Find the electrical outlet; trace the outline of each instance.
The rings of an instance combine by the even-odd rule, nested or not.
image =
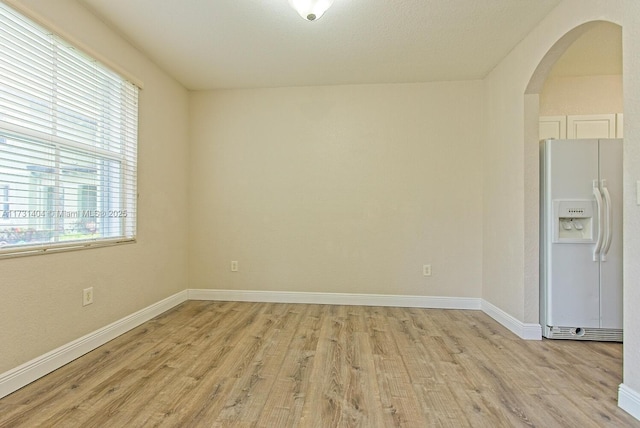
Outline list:
[[[83,306],[86,306],[92,304],[94,298],[93,287],[90,287],[83,290]]]
[[[238,261],[231,261],[231,271],[234,272],[238,272]]]
[[[426,276],[431,276],[431,266],[430,264],[426,264],[424,265],[423,266],[423,275]]]

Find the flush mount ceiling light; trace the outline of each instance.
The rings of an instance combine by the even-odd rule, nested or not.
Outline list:
[[[334,0],[289,0],[290,5],[295,9],[302,18],[309,21],[313,21],[319,19],[326,11],[332,4]]]

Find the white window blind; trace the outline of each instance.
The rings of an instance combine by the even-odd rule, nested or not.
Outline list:
[[[118,75],[4,4],[0,2],[0,185],[0,256],[17,255],[134,241],[136,234],[136,196],[138,88]]]

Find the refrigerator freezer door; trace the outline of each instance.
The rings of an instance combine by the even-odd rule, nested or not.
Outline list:
[[[583,242],[553,242],[551,227],[546,229],[544,238],[546,267],[544,272],[546,284],[544,308],[545,324],[551,326],[600,328],[600,262],[592,260],[596,241],[590,240]],[[598,179],[598,140],[550,140],[545,143],[544,194],[543,206],[545,218],[544,223],[550,225],[559,222],[554,217],[553,207],[554,201],[567,200],[594,200],[593,191],[593,182]],[[595,209],[592,217],[594,237],[600,233],[598,213]]]
[[[610,220],[608,227],[608,234],[611,238],[609,247],[601,263],[600,276],[600,300],[601,328],[622,329],[622,288],[622,199],[623,195],[622,174],[623,145],[620,139],[599,140],[600,184],[605,184],[609,195],[611,211]]]

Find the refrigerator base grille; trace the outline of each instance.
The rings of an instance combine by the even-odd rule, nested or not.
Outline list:
[[[591,341],[600,341],[623,342],[623,329],[594,328],[545,326],[543,330],[543,336],[550,339],[580,340]]]

